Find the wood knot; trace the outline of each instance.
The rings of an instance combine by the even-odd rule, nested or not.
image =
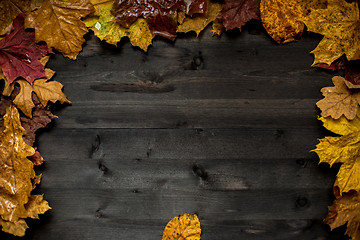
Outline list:
[[[205,181],[206,180],[208,179],[208,175],[204,168],[200,165],[196,164],[194,164],[192,168],[193,173],[197,176],[201,178],[201,179]]]
[[[308,198],[303,196],[299,196],[296,200],[296,207],[299,208],[305,208],[309,206],[310,204]]]

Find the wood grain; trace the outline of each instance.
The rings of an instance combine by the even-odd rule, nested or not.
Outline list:
[[[325,165],[317,165],[317,156],[310,151],[317,143],[317,139],[329,133],[322,129],[315,104],[321,97],[320,88],[331,85],[332,72],[309,67],[314,59],[310,52],[320,40],[319,36],[305,35],[301,41],[280,46],[274,43],[265,33],[260,24],[255,22],[248,25],[243,32],[231,31],[218,38],[212,38],[209,28],[196,39],[191,34],[180,36],[175,43],[157,39],[147,54],[134,48],[125,40],[116,48],[100,42],[91,34],[77,61],[67,60],[57,53],[48,66],[57,71],[56,79],[65,85],[65,92],[72,103],[70,107],[54,107],[58,116],[49,130],[41,131],[36,145],[47,162],[36,171],[43,173],[43,180],[37,192],[43,193],[53,209],[36,221],[30,221],[31,228],[24,239],[40,240],[63,239],[127,239],[146,240],[161,239],[163,229],[168,221],[176,215],[186,212],[198,214],[203,228],[202,240],[262,239],[318,239],[344,240],[344,227],[332,232],[322,221],[333,198],[331,188],[339,165],[331,169]],[[0,239],[15,239],[2,233]]]

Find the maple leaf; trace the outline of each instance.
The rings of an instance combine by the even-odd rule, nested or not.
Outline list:
[[[197,35],[210,23],[214,21],[219,14],[222,9],[222,8],[221,4],[208,1],[207,8],[206,12],[202,14],[198,14],[195,16],[191,18],[185,18],[182,23],[178,26],[178,28],[177,32],[183,32],[185,33],[191,31],[195,31]]]
[[[304,11],[302,7],[297,0],[261,0],[260,6],[261,18],[264,27],[268,33],[276,42],[280,43],[284,43],[294,41],[298,39],[302,34],[304,27],[303,19],[304,17]]]
[[[9,85],[5,84],[5,87],[3,93],[4,96],[10,96],[14,89],[15,83],[19,84],[20,88],[16,96],[13,100],[13,103],[27,116],[31,118],[32,116],[32,111],[35,106],[33,100],[32,93],[35,92],[42,105],[45,107],[49,101],[55,103],[57,100],[61,103],[70,103],[66,96],[62,91],[63,85],[56,81],[49,81],[53,76],[55,72],[50,69],[45,69],[46,78],[36,79],[33,84],[29,84],[29,83],[21,79],[17,80],[13,83]]]
[[[26,28],[35,28],[35,37],[37,42],[44,41],[51,47],[53,47],[67,57],[71,59],[76,59],[77,55],[82,49],[82,45],[85,41],[83,37],[88,31],[85,25],[80,19],[92,13],[94,9],[91,3],[87,0],[69,0],[65,1],[57,0],[44,0],[44,1],[41,7],[27,16],[25,23]]]
[[[110,12],[114,1],[108,1],[91,0],[96,10],[96,14],[97,16],[93,16],[84,20],[84,22],[95,34],[97,36],[102,40],[104,40],[109,43],[115,45],[124,37],[128,37],[130,41],[133,46],[137,46],[146,51],[147,51],[149,45],[151,45],[153,37],[154,37],[151,32],[146,21],[141,18],[137,19],[129,28],[122,27],[118,22],[114,22],[114,17]]]
[[[167,225],[164,230],[162,240],[200,240],[201,230],[200,223],[198,218],[196,214],[182,214],[172,219]]]
[[[34,155],[35,150],[24,142],[23,137],[26,133],[24,129],[21,125],[19,114],[14,105],[7,108],[6,113],[3,118],[5,130],[0,135],[0,159],[2,167],[0,174],[0,221],[3,231],[19,236],[23,236],[27,227],[23,219],[30,217],[33,218],[38,218],[38,214],[42,214],[50,208],[45,200],[42,199],[42,196],[32,196],[31,193],[34,187],[33,180],[37,178],[33,169],[33,163],[27,157]]]
[[[28,13],[30,10],[30,4],[31,0],[2,0],[4,1],[0,1],[0,33],[2,33],[8,26],[12,24],[13,21],[19,14],[24,13]]]
[[[358,193],[354,192],[355,193],[345,194],[340,198],[336,199],[333,203],[333,205],[329,207],[329,212],[327,216],[323,221],[330,226],[332,230],[343,225],[347,223],[347,227],[346,234],[355,240],[360,239],[360,197]]]
[[[357,116],[354,120],[350,121],[343,116],[338,119],[327,118],[321,117],[320,120],[324,123],[324,127],[333,132],[343,136],[337,137],[327,137],[320,139],[320,143],[316,147],[315,151],[318,155],[321,163],[327,163],[331,166],[336,163],[342,163],[339,171],[337,175],[337,181],[336,185],[339,189],[340,195],[351,190],[360,191],[360,126],[359,111]]]
[[[176,36],[177,24],[177,14],[176,10],[179,9],[189,15],[193,15],[195,13],[202,13],[206,12],[207,6],[207,0],[154,0],[156,1],[139,0],[135,1],[131,0],[115,0],[111,13],[115,16],[115,20],[121,25],[126,28],[128,28],[135,22],[137,18],[142,17],[146,20],[153,35],[157,35],[174,40]]]
[[[35,43],[34,33],[26,32],[24,28],[24,15],[20,14],[14,21],[13,25],[13,29],[11,33],[3,38],[0,42],[0,66],[9,83],[12,83],[17,77],[22,77],[31,83],[36,79],[45,76],[44,68],[39,60],[44,56],[52,52],[45,44],[39,45]]]
[[[332,80],[335,87],[327,87],[320,89],[325,98],[317,102],[316,104],[321,110],[321,116],[326,117],[331,116],[332,118],[337,119],[344,115],[347,119],[351,120],[356,117],[356,113],[359,107],[360,99],[360,93],[357,89],[352,90],[348,89],[345,83],[345,79],[343,77],[335,76]]]
[[[312,52],[315,56],[315,59],[313,65],[316,65],[320,63],[324,63],[329,65],[344,54],[345,54],[348,60],[355,60],[360,58],[360,22],[358,5],[356,2],[352,3],[347,3],[344,1],[329,0],[328,7],[325,9],[317,9],[311,12],[308,16],[304,18],[304,22],[309,30],[310,31],[324,35],[324,37],[318,45]]]
[[[222,20],[223,24],[228,31],[232,29],[237,28],[241,29],[246,23],[252,19],[256,19],[260,20],[260,0],[225,0],[225,3],[223,4],[223,8],[221,12],[217,17]]]

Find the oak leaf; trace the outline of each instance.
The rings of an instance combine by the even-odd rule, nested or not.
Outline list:
[[[352,192],[354,193],[345,194],[341,197],[337,199],[333,202],[333,205],[329,207],[329,212],[327,216],[323,221],[330,226],[332,230],[343,225],[347,223],[347,227],[346,234],[355,240],[360,239],[360,195],[356,192]]]
[[[304,12],[303,7],[299,4],[297,0],[261,0],[260,7],[261,18],[263,25],[267,32],[276,42],[280,43],[284,43],[294,41],[298,39],[302,34],[304,27],[303,19],[304,17]]]
[[[21,14],[14,20],[12,32],[4,37],[0,42],[0,66],[4,75],[9,83],[12,83],[16,78],[21,77],[25,79],[30,83],[37,79],[45,76],[44,67],[39,60],[44,56],[51,52],[45,44],[39,45],[35,43],[34,33],[25,31],[24,26],[24,15]]]
[[[151,45],[153,37],[154,37],[151,32],[146,21],[141,18],[137,19],[129,28],[122,27],[120,24],[114,21],[114,16],[110,13],[114,0],[101,1],[97,0],[91,0],[96,10],[96,16],[92,16],[83,20],[88,28],[90,28],[100,39],[105,41],[111,44],[116,45],[124,37],[128,37],[130,41],[133,46],[137,46],[146,51],[147,51],[149,45]]]
[[[230,30],[236,28],[241,29],[246,23],[252,19],[260,19],[260,9],[259,11],[260,4],[260,0],[225,0],[225,3],[223,4],[223,8],[221,12],[217,17],[222,20],[224,26],[225,26],[226,30]]]
[[[123,27],[128,28],[140,17],[142,17],[146,20],[153,35],[157,35],[174,40],[176,36],[177,24],[177,11],[178,9],[189,15],[192,15],[196,13],[202,13],[206,12],[207,6],[207,0],[159,0],[155,1],[139,0],[135,1],[131,0],[115,0],[111,13],[115,16],[116,21]]]
[[[327,163],[331,166],[336,163],[342,163],[339,171],[337,175],[337,181],[336,185],[339,189],[339,193],[341,196],[344,192],[348,192],[352,190],[360,191],[360,124],[359,111],[357,116],[354,120],[350,121],[343,116],[338,119],[327,118],[321,117],[320,120],[324,123],[324,127],[333,132],[342,136],[339,137],[326,137],[319,140],[320,142],[314,151],[319,155],[320,163]]]
[[[356,2],[352,3],[348,3],[344,1],[329,0],[327,9],[317,9],[313,11],[307,16],[304,18],[304,22],[309,30],[310,31],[324,35],[324,37],[318,45],[312,52],[315,56],[315,59],[313,65],[316,65],[320,63],[324,63],[329,65],[344,54],[345,54],[348,60],[355,60],[360,58],[360,22],[358,5]]]
[[[316,104],[321,110],[321,116],[326,117],[331,116],[332,118],[337,119],[344,115],[347,119],[351,120],[356,117],[356,113],[359,107],[360,99],[360,93],[357,89],[352,90],[348,89],[345,83],[345,79],[343,77],[335,76],[332,80],[335,87],[327,87],[320,89],[325,98],[317,102]]]
[[[2,0],[4,1],[0,1],[0,33],[3,33],[6,28],[10,25],[11,25],[13,21],[19,14],[24,13],[28,13],[30,10],[31,0]]]
[[[94,8],[88,0],[44,0],[44,1],[41,7],[27,16],[25,24],[26,28],[35,28],[35,37],[37,42],[44,41],[51,47],[53,47],[67,57],[71,59],[76,59],[77,55],[82,49],[82,45],[85,41],[83,37],[88,31],[85,25],[80,19],[90,14],[94,11]]]
[[[162,240],[200,240],[201,231],[200,222],[196,214],[183,214],[174,218],[170,221],[168,223],[164,230]]]
[[[50,209],[46,201],[42,199],[42,196],[30,195],[34,187],[33,180],[37,178],[33,169],[33,163],[27,157],[34,155],[35,150],[24,142],[23,137],[26,133],[20,122],[19,113],[13,105],[7,108],[6,113],[3,118],[5,130],[0,135],[0,161],[3,169],[0,173],[0,221],[3,231],[19,236],[24,236],[27,226],[23,219],[30,217],[37,218],[41,214]]]
[[[191,31],[195,31],[197,35],[209,24],[214,21],[219,14],[221,12],[222,8],[221,4],[208,1],[207,8],[206,12],[202,14],[199,14],[191,18],[185,18],[183,22],[178,27],[177,33],[178,32],[183,32],[185,33]]]

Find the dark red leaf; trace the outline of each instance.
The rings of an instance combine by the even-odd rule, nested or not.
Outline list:
[[[13,22],[13,28],[9,35],[6,35],[0,42],[0,66],[9,83],[12,83],[17,77],[22,77],[30,83],[39,78],[45,77],[44,67],[39,60],[44,56],[52,52],[45,44],[40,45],[35,43],[34,33],[25,31],[24,26],[24,14],[20,14]]]
[[[135,22],[137,18],[141,17],[145,18],[153,34],[162,36],[173,40],[176,36],[177,25],[176,16],[176,11],[179,9],[185,12],[186,14],[191,15],[195,13],[202,13],[206,12],[207,6],[207,0],[154,0],[150,1],[146,0],[115,0],[111,13],[114,15],[117,22],[124,27],[129,28],[131,24]]]
[[[223,5],[223,9],[217,18],[222,19],[222,20],[226,30],[230,30],[236,28],[241,29],[249,20],[254,19],[260,19],[260,0],[225,0],[225,3]]]

